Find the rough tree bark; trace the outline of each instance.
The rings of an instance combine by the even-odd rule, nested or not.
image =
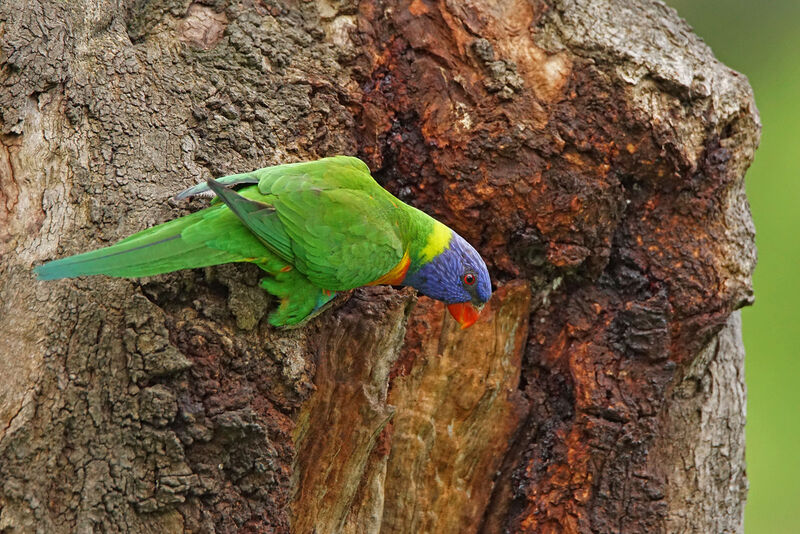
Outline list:
[[[745,493],[743,356],[737,308],[750,302],[755,250],[743,179],[758,140],[758,117],[746,79],[722,65],[671,9],[652,0],[351,1],[191,0],[2,0],[0,12],[0,532],[648,532],[741,532]],[[389,288],[363,289],[301,330],[276,331],[262,320],[272,304],[256,284],[260,273],[251,266],[227,266],[138,280],[95,278],[47,283],[33,281],[32,265],[97,246],[203,206],[203,200],[174,204],[171,194],[202,178],[338,153],[359,154],[388,189],[454,227],[482,251],[498,289],[478,325],[461,333],[437,303]]]

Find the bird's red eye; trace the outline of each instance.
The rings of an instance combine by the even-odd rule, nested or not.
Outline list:
[[[476,280],[475,276],[471,273],[468,273],[464,275],[463,280],[466,285],[472,285],[474,284]]]

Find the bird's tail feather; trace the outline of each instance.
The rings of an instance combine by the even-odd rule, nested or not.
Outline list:
[[[143,231],[133,235],[112,246],[46,263],[34,268],[39,279],[46,280],[101,274],[118,277],[134,277],[149,276],[189,268],[195,268],[243,260],[243,255],[235,251],[209,247],[207,243],[215,238],[215,234],[224,239],[226,232],[240,233],[242,228],[234,218],[228,217],[217,208],[212,207]],[[210,220],[214,219],[213,224],[207,224]]]

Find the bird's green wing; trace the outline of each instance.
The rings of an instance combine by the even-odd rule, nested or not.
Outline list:
[[[402,241],[398,224],[401,204],[373,180],[365,164],[355,158],[341,156],[310,162],[284,165],[253,171],[259,178],[258,195],[249,187],[241,191],[242,196],[209,179],[209,186],[258,238],[273,252],[292,264],[315,285],[332,290],[345,290],[371,283],[393,269],[403,258],[406,248]]]
[[[274,205],[287,234],[291,237],[296,267],[301,271],[315,284],[331,290],[344,290],[368,284],[383,276],[399,264],[402,260],[406,249],[400,235],[392,205],[362,191],[346,189],[335,189],[326,191],[303,190],[274,195]]]
[[[314,285],[331,290],[344,290],[370,283],[384,275],[396,266],[403,258],[406,247],[402,242],[397,221],[402,216],[399,202],[374,181],[367,166],[356,157],[336,156],[315,161],[280,165],[209,181],[181,193],[181,197],[213,190],[248,228],[270,251],[302,272]],[[237,193],[222,186],[252,184],[257,182],[257,187],[246,187]]]

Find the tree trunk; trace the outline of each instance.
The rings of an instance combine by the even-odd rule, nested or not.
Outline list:
[[[671,9],[656,1],[596,0],[408,1],[143,0],[2,0],[0,9],[0,532],[294,532],[298,533],[741,532],[745,493],[743,353],[737,309],[750,302],[755,250],[743,179],[758,141],[758,116],[746,78],[724,67]],[[273,304],[257,284],[257,267],[223,266],[132,281],[97,277],[47,283],[35,281],[30,268],[39,262],[90,249],[204,206],[206,200],[172,203],[171,194],[203,178],[339,153],[360,155],[387,189],[453,227],[482,252],[498,289],[475,327],[461,332],[438,303],[390,288],[360,289],[300,330],[275,330],[263,319]]]

